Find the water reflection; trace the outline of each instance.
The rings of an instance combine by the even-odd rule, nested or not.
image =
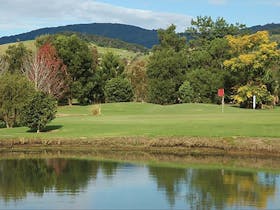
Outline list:
[[[131,191],[131,196],[135,195],[135,200],[140,199],[143,194],[152,195],[154,198],[149,205],[156,207],[162,207],[162,200],[165,200],[167,208],[208,209],[232,209],[244,207],[254,207],[258,209],[277,208],[277,201],[273,201],[279,194],[279,184],[278,174],[273,173],[252,171],[252,172],[224,170],[222,169],[198,169],[169,167],[147,166],[142,166],[113,162],[96,161],[65,159],[34,159],[30,160],[0,160],[0,197],[7,204],[17,200],[28,200],[29,193],[32,193],[39,197],[47,196],[49,192],[63,193],[67,192],[78,197],[82,192],[88,193],[93,200],[92,194],[97,195],[104,191],[105,180],[110,181],[110,193],[117,193],[117,186],[129,184],[127,177],[132,176],[132,179],[136,179],[130,187]],[[128,208],[128,200],[118,201],[120,206],[110,206],[110,202],[105,201],[107,206],[103,203],[101,207],[112,208]],[[98,198],[100,200],[94,204],[88,204],[87,208],[98,208],[97,203],[103,201]],[[133,188],[136,184],[142,193],[137,193]],[[136,183],[141,182],[148,184],[139,187]],[[139,176],[132,175],[132,171]],[[138,209],[144,206],[135,206]],[[88,190],[94,187],[93,191]]]

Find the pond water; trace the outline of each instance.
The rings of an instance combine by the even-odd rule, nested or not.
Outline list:
[[[279,172],[245,171],[204,168],[190,168],[182,166],[178,167],[170,165],[166,166],[124,163],[89,160],[61,159],[24,159],[22,160],[0,160],[0,209],[105,209],[136,209],[140,210],[179,209],[278,209],[280,205],[280,185]]]

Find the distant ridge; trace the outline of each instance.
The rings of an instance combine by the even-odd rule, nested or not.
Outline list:
[[[63,26],[43,28],[29,32],[16,35],[3,37],[0,38],[0,44],[5,44],[12,43],[18,41],[23,41],[32,40],[41,35],[46,34],[55,34],[63,32],[76,32],[83,33],[91,35],[97,35],[121,40],[130,43],[138,44],[148,48],[152,48],[152,46],[158,43],[157,30],[149,30],[134,26],[121,24],[103,23],[93,23],[91,24],[79,24]]]
[[[33,40],[38,36],[45,34],[55,34],[65,32],[77,32],[83,34],[96,35],[109,38],[118,39],[125,42],[136,44],[143,46],[147,48],[151,48],[158,43],[157,30],[151,30],[145,29],[135,26],[122,24],[104,23],[93,23],[91,24],[77,24],[64,26],[43,28],[29,32],[11,36],[8,36],[0,38],[0,45],[3,44],[13,43],[18,41],[22,41]],[[254,33],[258,31],[267,30],[273,35],[280,35],[280,24],[271,23],[271,24],[253,26],[246,29],[250,32]]]
[[[248,30],[254,33],[258,31],[262,31],[264,30],[268,31],[273,35],[275,35],[280,34],[280,24],[271,23],[271,24],[262,25],[258,25],[254,26],[248,28]]]

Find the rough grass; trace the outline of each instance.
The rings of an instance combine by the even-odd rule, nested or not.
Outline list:
[[[98,51],[100,55],[105,54],[103,53],[109,52],[109,51],[114,53],[114,54],[118,55],[122,58],[125,58],[131,60],[138,56],[141,56],[142,54],[137,53],[130,51],[121,49],[113,48],[102,47],[96,46]],[[31,41],[23,41],[22,43],[29,49],[34,52],[36,50],[35,41],[33,40],[29,40]],[[16,43],[12,43],[8,44],[0,45],[0,55],[3,55],[10,45],[14,45]],[[94,46],[96,45],[91,44],[90,46]]]
[[[102,114],[98,116],[92,116],[93,106],[75,106],[69,107],[67,106],[59,108],[57,118],[47,127],[46,131],[40,134],[30,133],[27,128],[0,129],[0,139],[30,138],[53,139],[61,138],[66,139],[86,139],[116,137],[146,137],[150,138],[159,137],[201,137],[224,138],[247,137],[280,138],[280,131],[279,133],[280,122],[279,118],[280,114],[280,108],[278,107],[272,110],[251,110],[241,109],[226,105],[224,114],[221,111],[221,107],[217,105],[199,104],[187,104],[167,106],[162,106],[150,104],[134,103],[120,103],[118,104],[105,104],[101,106]]]

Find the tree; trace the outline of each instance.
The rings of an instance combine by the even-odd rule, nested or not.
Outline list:
[[[146,66],[147,64],[145,60],[136,60],[129,65],[126,71],[127,78],[129,79],[133,88],[134,96],[135,101],[139,102],[143,102],[147,100],[148,82]]]
[[[185,50],[186,44],[179,35],[176,35],[175,28],[172,24],[166,31],[162,30],[159,34],[160,45],[155,47],[154,47],[152,55],[150,56],[147,68],[148,83],[149,85],[148,89],[149,101],[153,103],[162,104],[175,104],[178,100],[178,92],[179,88],[185,80],[185,76],[187,67],[186,58],[186,52]]]
[[[24,45],[23,43],[17,43],[19,44],[11,45],[9,46],[5,53],[4,57],[3,57],[7,65],[7,68],[9,72],[14,73],[21,73],[25,71],[24,68],[24,62],[29,59],[29,58],[32,54],[32,51],[28,50]]]
[[[230,24],[226,22],[224,18],[218,18],[214,21],[210,16],[198,16],[197,18],[192,20],[191,23],[192,26],[187,29],[187,33],[191,35],[194,38],[192,42],[193,45],[203,45],[205,42],[213,40],[217,38],[223,38],[228,35],[235,35],[240,34],[241,30],[245,28],[245,25],[237,23],[235,24]]]
[[[113,102],[128,102],[132,101],[133,97],[133,92],[132,87],[128,79],[120,78],[122,77],[116,77],[118,78],[114,78],[108,81],[107,82],[105,86],[105,92],[106,102],[112,103]]]
[[[35,90],[32,84],[29,80],[18,73],[13,74],[9,73],[6,73],[0,76],[1,85],[0,86],[0,116],[2,115],[4,121],[5,121],[7,129],[8,128],[10,128],[19,123],[19,117],[22,112],[23,108],[28,102],[32,97],[35,92]]]
[[[181,102],[186,103],[190,103],[195,102],[195,93],[192,87],[191,86],[189,81],[185,81],[181,86],[179,89],[179,95]]]
[[[36,130],[38,134],[43,129],[46,127],[47,123],[48,123],[55,118],[56,110],[57,107],[56,100],[50,96],[46,94],[41,92],[37,92],[31,100],[25,105],[23,110],[22,113],[22,120],[23,124],[29,127],[30,129],[35,130]]]
[[[110,51],[103,55],[100,66],[101,77],[104,82],[105,82],[113,78],[115,78],[122,75],[124,71],[125,67],[124,63],[122,61],[119,56],[115,55],[114,53]]]
[[[48,43],[41,46],[35,56],[25,64],[27,77],[33,82],[37,91],[41,91],[54,97],[59,100],[66,92],[67,90],[67,74],[66,67],[63,62],[58,56],[55,48],[50,44]]]
[[[99,98],[99,102],[104,102],[105,100],[105,86],[108,81],[114,78],[121,77],[122,77],[124,72],[125,66],[124,62],[121,60],[119,56],[114,54],[114,53],[109,51],[102,56],[99,68],[98,69],[96,74],[98,86],[97,85],[97,90]]]
[[[253,96],[256,96],[256,108],[262,109],[263,107],[263,105],[267,105],[271,106],[275,105],[274,102],[274,98],[267,89],[268,88],[264,85],[260,85],[248,84],[247,85],[239,87],[237,90],[236,96],[235,94],[233,97],[234,101],[240,105],[240,107],[245,108],[252,108],[253,106]]]
[[[170,26],[165,30],[162,29],[158,30],[159,44],[160,45],[155,46],[155,49],[160,50],[158,49],[165,48],[171,48],[175,50],[175,52],[178,52],[184,49],[186,44],[186,38],[183,36],[178,35],[175,31],[176,31],[176,26],[172,24],[171,26]]]
[[[265,86],[270,93],[276,97],[279,92],[279,84],[277,80],[277,73],[279,69],[278,63],[280,58],[280,51],[277,47],[277,43],[270,41],[269,33],[266,31],[261,31],[251,35],[237,36],[226,36],[230,47],[231,54],[231,58],[224,61],[224,65],[229,71],[229,72],[237,78],[235,82],[234,86],[236,90],[240,87],[250,87],[248,86],[257,87],[261,87]]]
[[[56,48],[58,55],[63,61],[63,63],[67,66],[67,70],[69,78],[68,82],[69,88],[67,95],[68,100],[70,106],[72,103],[72,99],[78,96],[81,98],[88,98],[87,104],[94,101],[93,95],[86,95],[93,91],[88,91],[88,82],[91,81],[95,74],[96,69],[93,69],[94,65],[93,64],[93,57],[92,52],[89,47],[87,42],[82,40],[75,35],[68,36],[62,35],[58,35],[52,42],[53,46]],[[93,86],[89,88],[94,91],[95,86]],[[87,89],[82,88],[87,85]],[[75,87],[81,87],[78,89]]]

